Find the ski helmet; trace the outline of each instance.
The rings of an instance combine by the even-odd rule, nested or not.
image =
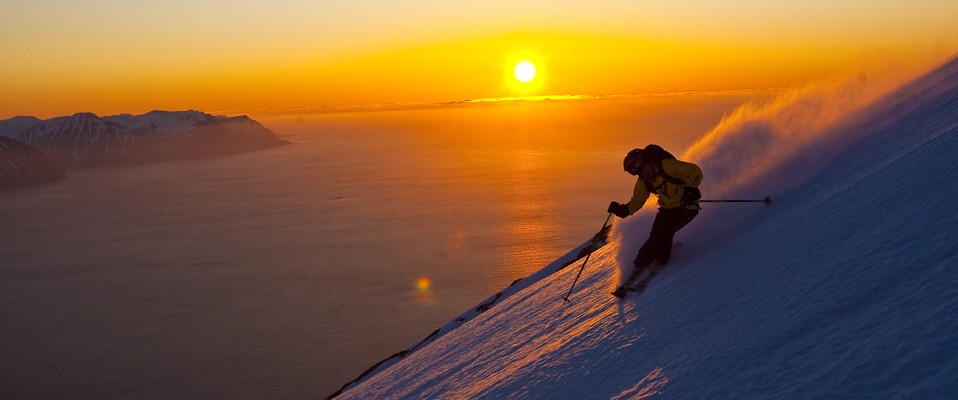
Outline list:
[[[623,162],[624,170],[629,173],[634,175],[638,174],[641,167],[646,158],[646,154],[644,150],[640,149],[633,149],[625,157]]]

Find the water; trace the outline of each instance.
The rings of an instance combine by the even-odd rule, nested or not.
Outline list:
[[[412,343],[513,281],[529,274],[588,238],[601,226],[609,200],[627,200],[634,181],[619,168],[625,151],[655,141],[678,153],[737,105],[760,95],[739,93],[460,106],[427,110],[256,117],[293,145],[235,156],[121,168],[72,170],[64,182],[0,194],[0,398],[297,398],[326,396],[373,364]]]

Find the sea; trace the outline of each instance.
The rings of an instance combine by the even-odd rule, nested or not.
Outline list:
[[[0,398],[87,399],[282,399],[326,397],[376,363],[400,351],[513,282],[532,273],[590,238],[602,226],[610,200],[628,201],[635,181],[621,167],[622,157],[631,149],[655,142],[678,155],[738,106],[770,97],[764,91],[672,93],[578,98],[423,104],[416,106],[264,111],[250,115],[292,144],[239,155],[114,168],[73,169],[62,182],[0,193]]]

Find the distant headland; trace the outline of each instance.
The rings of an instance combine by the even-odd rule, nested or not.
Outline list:
[[[124,114],[100,117],[92,113],[80,113],[43,120],[29,116],[20,116],[0,121],[0,189],[53,181],[64,178],[64,168],[142,164],[176,159],[209,157],[234,154],[280,146],[290,143],[275,136],[273,132],[246,116],[216,116],[193,110],[183,111],[154,111],[139,115]]]

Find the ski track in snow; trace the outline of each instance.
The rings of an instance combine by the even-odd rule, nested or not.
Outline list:
[[[715,399],[876,398],[931,399],[958,398],[958,240],[958,214],[952,210],[958,199],[958,58],[845,119],[774,168],[729,191],[732,195],[772,187],[774,202],[770,207],[735,208],[710,205],[680,236],[685,248],[641,295],[619,300],[608,294],[617,285],[623,260],[630,262],[639,241],[647,234],[651,212],[618,224],[610,242],[593,254],[568,303],[561,301],[578,271],[578,263],[530,282],[528,287],[501,299],[491,308],[361,381],[337,397],[344,399],[496,398],[535,399]],[[802,161],[816,163],[804,171]]]

